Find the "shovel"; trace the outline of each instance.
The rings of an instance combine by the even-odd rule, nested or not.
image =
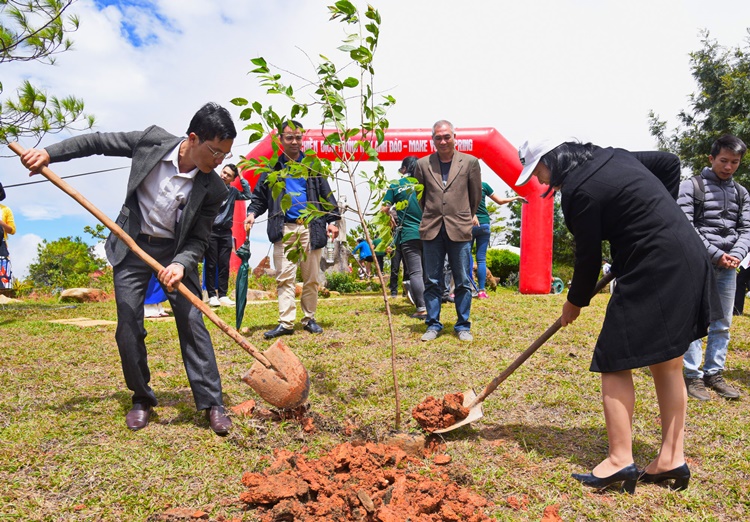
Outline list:
[[[174,288],[187,299],[225,333],[234,340],[257,361],[241,379],[250,386],[267,402],[278,408],[295,408],[302,405],[308,398],[310,386],[309,375],[297,356],[279,339],[264,352],[260,352],[241,335],[227,324],[208,306],[185,286],[179,283]],[[142,249],[136,243],[126,232],[50,169],[45,166],[41,172],[47,179],[79,203],[110,230],[113,234],[121,240],[142,260],[157,273],[164,267]],[[9,148],[20,157],[25,150],[17,143],[10,143]]]
[[[482,404],[486,397],[493,393],[500,384],[505,380],[519,367],[539,348],[561,328],[561,318],[559,318],[499,375],[493,379],[480,395],[477,396],[473,390],[469,390],[463,393],[464,397],[463,406],[469,409],[469,413],[467,417],[445,428],[434,430],[433,433],[443,433],[448,432],[475,421],[483,417]],[[597,294],[615,277],[610,271],[602,277],[597,283],[594,290],[593,295]]]

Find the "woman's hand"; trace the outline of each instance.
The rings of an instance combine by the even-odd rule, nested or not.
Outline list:
[[[565,326],[572,323],[576,320],[580,313],[581,308],[573,304],[568,301],[566,301],[563,306],[561,317],[561,326],[565,327]]]

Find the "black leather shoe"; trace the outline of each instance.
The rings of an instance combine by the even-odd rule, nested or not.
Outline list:
[[[152,408],[150,405],[141,403],[134,403],[130,411],[126,415],[125,421],[128,428],[133,431],[139,430],[147,426],[152,412]]]
[[[572,477],[585,485],[593,488],[597,490],[603,490],[612,484],[620,482],[622,483],[620,491],[634,494],[636,485],[639,478],[639,471],[635,464],[630,464],[617,472],[605,478],[600,478],[593,475],[593,473],[581,474],[572,474]]]
[[[674,480],[671,484],[667,484],[667,488],[671,490],[681,491],[687,489],[691,475],[688,467],[686,463],[669,471],[655,474],[650,474],[644,471],[642,471],[638,479],[639,482],[648,483],[660,483],[672,479]]]
[[[264,333],[264,339],[270,339],[275,338],[284,335],[292,335],[294,332],[294,330],[285,328],[279,324],[278,326],[271,330]]]
[[[205,414],[212,430],[218,435],[223,436],[227,435],[232,425],[232,420],[226,415],[224,406],[213,406],[205,410],[206,414]]]
[[[313,318],[304,325],[304,330],[305,330],[313,334],[319,334],[323,333],[323,328],[318,325]]]

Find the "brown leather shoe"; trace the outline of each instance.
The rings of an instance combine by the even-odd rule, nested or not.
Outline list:
[[[232,420],[227,416],[223,406],[213,406],[205,410],[206,414],[205,414],[212,430],[218,435],[223,436],[227,435],[232,425]]]
[[[126,415],[126,420],[125,418],[126,425],[130,430],[135,431],[139,430],[147,426],[151,414],[153,410],[150,405],[141,403],[134,403],[130,411]]]

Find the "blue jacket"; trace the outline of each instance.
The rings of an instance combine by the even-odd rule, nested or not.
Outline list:
[[[338,205],[328,182],[323,176],[311,173],[307,179],[307,201],[320,210],[326,210],[320,202],[321,198],[333,207],[322,216],[314,218],[309,224],[310,248],[315,249],[323,248],[327,242],[327,224],[341,220]],[[247,210],[248,214],[253,213],[256,218],[268,211],[267,232],[269,241],[275,243],[282,240],[285,220],[285,215],[281,208],[281,199],[286,194],[284,190],[274,199],[271,184],[267,182],[268,172],[264,172],[258,181],[252,194],[250,203]],[[284,163],[278,160],[274,167],[274,172],[284,169]]]

